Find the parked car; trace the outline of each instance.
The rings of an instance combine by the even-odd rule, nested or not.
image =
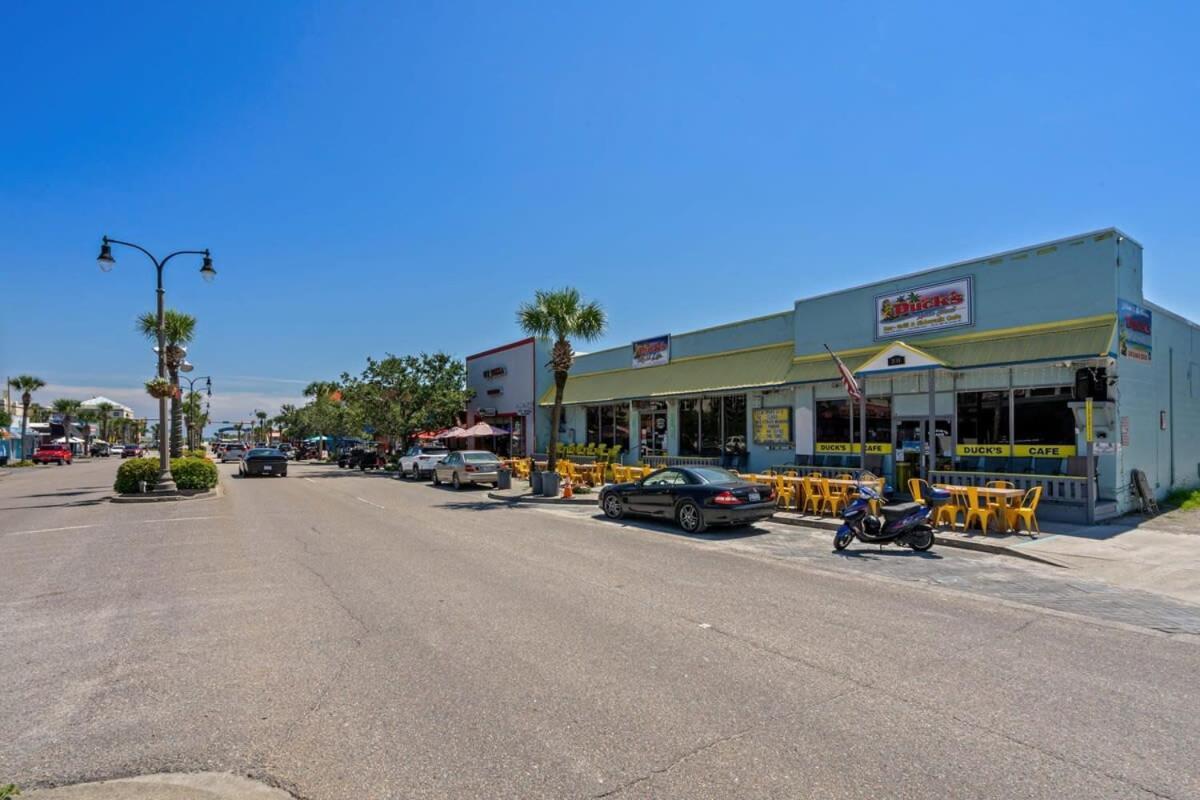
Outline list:
[[[284,443],[279,445],[277,449],[288,459],[294,459],[295,455],[295,451],[291,444]]]
[[[497,484],[500,465],[500,458],[493,453],[487,451],[467,450],[454,452],[446,456],[433,467],[433,484],[440,485],[444,482],[450,483],[456,490],[466,484]]]
[[[93,457],[109,457],[111,453],[111,448],[109,444],[102,442],[96,442],[91,445],[89,453]]]
[[[360,446],[352,448],[347,457],[347,468],[364,470],[382,468],[386,465],[386,458],[373,446]]]
[[[62,444],[52,444],[41,445],[37,448],[31,459],[35,464],[43,464],[56,463],[60,465],[72,463],[73,456],[69,446]]]
[[[247,451],[239,463],[239,475],[245,477],[256,475],[261,476],[274,476],[287,477],[287,460],[283,453],[275,448],[256,448]]]
[[[414,445],[408,449],[400,459],[400,473],[414,480],[418,480],[433,473],[434,466],[450,453],[449,449],[444,446],[422,445]]]
[[[744,525],[770,518],[776,511],[775,493],[772,488],[748,482],[727,470],[715,467],[668,467],[652,473],[639,481],[605,486],[599,496],[600,507],[609,518],[618,519],[629,513],[674,520],[685,532],[698,534],[713,524]]]
[[[230,443],[225,447],[220,456],[221,463],[229,461],[240,461],[246,454],[246,450],[245,446],[239,443]]]
[[[122,448],[121,455],[122,458],[139,457],[143,456],[144,451],[141,445],[137,444],[127,444]]]

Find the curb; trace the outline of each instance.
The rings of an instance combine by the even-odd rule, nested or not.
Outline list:
[[[110,503],[123,504],[141,504],[171,502],[215,498],[223,495],[223,486],[219,483],[214,489],[190,494],[181,494],[165,496],[141,495],[136,494],[130,495],[112,495],[108,498]]]
[[[598,504],[598,500],[578,500],[573,498],[551,497],[544,497],[531,494],[512,496],[504,495],[494,491],[487,494],[488,498],[512,504],[535,504],[592,506]]]
[[[27,794],[30,800],[119,800],[134,797],[161,800],[289,800],[295,796],[283,790],[249,778],[227,773],[200,772],[196,773],[165,773],[70,785],[53,788],[28,790]]]
[[[1060,560],[1007,546],[979,541],[965,540],[941,535],[935,532],[934,540],[936,545],[951,548],[972,550],[1017,558],[1063,569],[1071,569],[1070,565]],[[813,528],[831,531],[836,531],[841,523],[833,520],[801,518],[793,515],[776,514],[771,521],[799,527]]]

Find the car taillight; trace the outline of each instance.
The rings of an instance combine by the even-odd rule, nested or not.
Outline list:
[[[734,505],[743,503],[744,501],[736,496],[730,491],[723,491],[713,497],[713,502],[722,505]]]
[[[769,501],[775,499],[775,488],[768,488],[766,494],[764,495],[764,499]]]

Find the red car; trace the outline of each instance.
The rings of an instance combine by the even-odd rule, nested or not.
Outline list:
[[[36,464],[47,464],[54,462],[59,465],[72,463],[72,452],[66,445],[58,444],[41,445],[35,452],[32,457],[32,461]]]

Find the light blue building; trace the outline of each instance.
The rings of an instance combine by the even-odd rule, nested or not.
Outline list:
[[[825,472],[855,471],[863,464],[902,489],[910,478],[981,485],[984,480],[1005,479],[1022,488],[1041,485],[1046,517],[1102,518],[1139,507],[1132,471],[1140,469],[1154,495],[1200,483],[1200,327],[1143,297],[1141,245],[1117,229],[1105,229],[805,299],[776,314],[689,332],[635,331],[635,343],[579,356],[571,372],[561,433],[566,442],[619,445],[631,463],[723,462],[754,471],[785,464],[807,465]],[[548,442],[552,379],[543,366],[538,377],[537,449],[544,452]],[[865,390],[866,406],[851,403],[825,344],[841,357]],[[1089,450],[1094,489],[1088,492]]]

